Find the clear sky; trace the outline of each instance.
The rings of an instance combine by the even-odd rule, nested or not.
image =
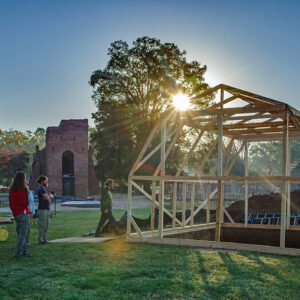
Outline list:
[[[300,1],[252,1],[210,1],[204,0],[166,1],[128,1],[56,0],[46,1],[0,0],[0,129],[34,130],[38,127],[57,126],[62,119],[88,118],[91,126],[91,113],[96,109],[91,99],[92,89],[88,83],[90,75],[94,70],[105,67],[108,58],[107,50],[111,42],[122,39],[131,44],[137,37],[148,36],[158,38],[163,42],[173,42],[187,51],[188,60],[196,60],[208,66],[206,79],[212,85],[224,83],[288,103],[300,111],[299,89],[300,85]]]

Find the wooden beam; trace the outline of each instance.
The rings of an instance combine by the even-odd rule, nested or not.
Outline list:
[[[150,195],[145,191],[137,184],[133,181],[132,180],[132,185],[135,187],[150,200],[152,201],[152,196]],[[163,212],[167,214],[168,216],[172,218],[172,215],[167,209],[163,208]],[[176,217],[175,220],[181,227],[182,225],[181,221],[179,221]],[[159,208],[159,202],[155,201],[155,206]]]
[[[156,133],[158,128],[160,127],[161,121],[160,119],[155,125],[152,130],[145,143],[136,160],[129,174],[129,176],[132,176],[134,174],[135,166],[139,163],[147,149],[153,138]]]
[[[232,147],[234,143],[234,139],[232,138],[227,148],[226,153],[224,156],[224,157],[227,156],[226,158],[225,169],[225,171],[228,167],[229,162],[230,158],[230,153],[232,149]]]
[[[163,214],[164,206],[164,179],[160,180],[160,184],[159,203],[159,216],[158,225],[159,237],[163,239],[163,230],[164,222],[163,224],[164,216],[164,212]],[[161,171],[162,175],[165,175],[165,155],[166,135],[166,121],[162,121],[161,126]]]
[[[240,97],[237,95],[233,95],[235,96],[232,96],[224,100],[223,99],[223,103],[221,102],[219,102],[208,107],[206,108],[208,109],[212,109],[228,103]]]
[[[231,223],[236,223],[234,221],[225,207],[224,206],[223,210],[227,217]]]
[[[132,181],[130,177],[128,180],[128,196],[127,213],[127,231],[126,236],[127,234],[127,240],[131,232],[131,213],[132,197]]]
[[[191,212],[191,214],[187,220],[186,219],[185,225],[187,225],[190,221],[191,223],[192,218],[194,218],[199,212],[207,203],[207,198],[201,205],[197,207],[197,209],[193,212]]]
[[[218,142],[218,137],[214,142],[205,156],[202,160],[197,173],[199,175],[201,173],[203,173],[202,169],[205,163],[209,158],[212,152],[215,148]]]
[[[218,191],[216,213],[216,223],[215,240],[216,242],[220,242],[221,234],[221,209],[222,193],[222,181],[220,180],[218,180]]]
[[[204,133],[204,131],[201,131],[198,136],[196,140],[194,142],[192,146],[192,147],[189,152],[186,156],[182,164],[178,170],[177,171],[175,176],[179,176],[179,175],[186,164],[189,160],[191,156],[199,142]]]
[[[194,217],[195,201],[195,182],[192,183],[191,198],[191,226],[194,226]]]
[[[286,196],[287,190],[287,182],[285,179],[282,183],[281,204],[281,215],[280,236],[280,248],[285,248],[286,224],[286,202],[287,194]],[[282,174],[283,176],[287,176],[287,168],[288,162],[287,164],[288,150],[288,133],[289,129],[288,126],[289,120],[289,116],[290,115],[286,114],[286,124],[283,129],[283,141],[282,145],[283,149],[282,168]]]
[[[141,238],[144,243],[145,241],[145,239],[140,229],[132,217],[133,216],[129,216],[129,218],[133,226],[134,227],[138,234]]]
[[[176,212],[177,196],[177,182],[174,182],[173,185],[173,191],[172,208],[172,228],[174,229],[176,225],[175,221],[176,217]]]
[[[150,229],[152,231],[154,231],[154,226],[155,210],[156,193],[156,181],[152,181],[152,192],[151,199],[152,197],[151,208],[151,212]]]
[[[247,228],[248,224],[248,180],[245,180],[244,186],[244,190],[245,206],[245,228]],[[245,166],[245,176],[248,176],[248,144],[249,143],[245,142],[244,162]]]
[[[207,182],[213,183],[217,183],[218,179],[224,181],[225,183],[229,182],[243,182],[247,180],[252,183],[253,182],[269,183],[272,182],[282,182],[283,180],[287,180],[296,183],[300,183],[300,176],[173,176],[169,175],[165,177],[143,176],[132,176],[131,179],[136,180],[150,180],[150,181],[154,180],[158,181],[162,179],[168,182],[174,182],[172,181],[183,182],[196,182],[209,183]]]
[[[210,223],[210,183],[208,183],[207,186],[207,203],[206,218],[206,223]]]
[[[183,183],[182,196],[182,225],[184,228],[185,224],[185,220],[186,208],[186,199],[187,187],[186,182]]]
[[[280,247],[262,245],[246,244],[227,242],[221,242],[198,240],[190,239],[168,238],[161,239],[157,238],[145,238],[147,243],[154,244],[166,245],[187,246],[203,248],[216,249],[223,249],[241,251],[246,251],[259,252],[271,254],[287,255],[294,256],[300,256],[300,249],[290,248],[281,249]],[[136,243],[141,241],[140,237],[136,236],[130,238],[129,242],[133,242]]]
[[[227,176],[231,170],[234,164],[239,156],[239,155],[243,148],[245,144],[245,142],[243,142],[239,149],[236,153],[230,165],[227,170],[226,170],[224,175]]]
[[[176,142],[179,136],[183,126],[182,123],[177,130],[177,131],[174,137],[167,150],[165,154],[165,159],[167,159],[167,157],[168,157]],[[160,171],[161,169],[161,162],[160,162],[156,169],[155,173],[154,174],[155,177]]]
[[[178,227],[174,229],[172,228],[165,228],[164,231],[164,238],[167,236],[174,235],[187,232],[202,231],[200,230],[214,229],[215,227],[215,223],[211,223],[209,224],[195,224],[194,226]],[[150,231],[144,231],[143,234],[144,238],[148,238],[157,237],[158,239],[158,230],[154,230],[154,232]],[[131,238],[139,237],[138,236],[138,234],[136,233],[132,233],[130,237]],[[163,240],[165,239],[160,239]]]
[[[248,113],[265,112],[278,112],[285,111],[287,105],[283,104],[281,105],[272,106],[260,107],[250,107],[232,108],[228,108],[218,109],[198,110],[194,112],[194,116],[209,115],[224,115],[224,114],[228,115]]]

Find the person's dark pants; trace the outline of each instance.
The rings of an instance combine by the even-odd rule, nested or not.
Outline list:
[[[115,233],[118,233],[119,231],[119,229],[117,225],[114,217],[112,213],[112,210],[108,209],[105,211],[106,210],[101,210],[101,217],[95,233],[95,236],[100,235],[101,231],[101,230],[107,219],[109,220],[112,226],[115,231]]]
[[[28,248],[26,244],[26,237],[28,232],[29,226],[29,215],[27,214],[22,214],[15,217],[14,218],[16,222],[17,240],[17,244],[15,256],[17,258],[23,255],[28,255]]]

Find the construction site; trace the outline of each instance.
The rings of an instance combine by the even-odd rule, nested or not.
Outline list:
[[[128,183],[127,230],[127,241],[134,242],[205,247],[222,249],[245,250],[288,255],[300,255],[300,192],[298,188],[300,183],[300,176],[291,176],[292,161],[290,151],[291,143],[300,139],[300,112],[285,103],[226,85],[221,84],[191,99],[193,101],[198,101],[210,95],[215,95],[215,102],[204,109],[199,109],[180,111],[171,108],[163,114],[154,127],[129,174]],[[279,141],[282,147],[281,172],[275,175],[249,175],[248,150],[254,143],[266,142]],[[173,175],[166,172],[166,165],[170,154],[176,145],[176,141],[186,128],[190,128],[195,134],[189,150],[186,154],[182,164]],[[148,220],[141,220],[134,217],[131,211],[132,190],[142,193],[151,203],[151,213]],[[199,169],[193,172],[187,169],[188,162],[197,146],[209,136],[213,139],[211,146],[199,163]],[[160,163],[154,169],[153,174],[149,174],[149,168],[145,172],[143,167],[155,153],[160,153]],[[238,176],[232,175],[231,170],[242,154],[244,166],[244,174]],[[238,199],[227,199],[225,190],[238,188],[242,196]],[[203,172],[203,167],[209,160],[213,166],[208,173]],[[144,187],[146,181],[151,187],[151,192]],[[271,191],[265,188],[272,186]],[[254,193],[252,189],[261,191]]]

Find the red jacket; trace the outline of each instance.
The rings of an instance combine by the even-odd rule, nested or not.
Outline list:
[[[24,189],[17,189],[16,193],[12,188],[10,188],[9,193],[9,203],[13,216],[17,216],[21,214],[24,214],[25,209],[26,210],[26,214],[29,214],[28,204],[27,203],[25,191]]]

